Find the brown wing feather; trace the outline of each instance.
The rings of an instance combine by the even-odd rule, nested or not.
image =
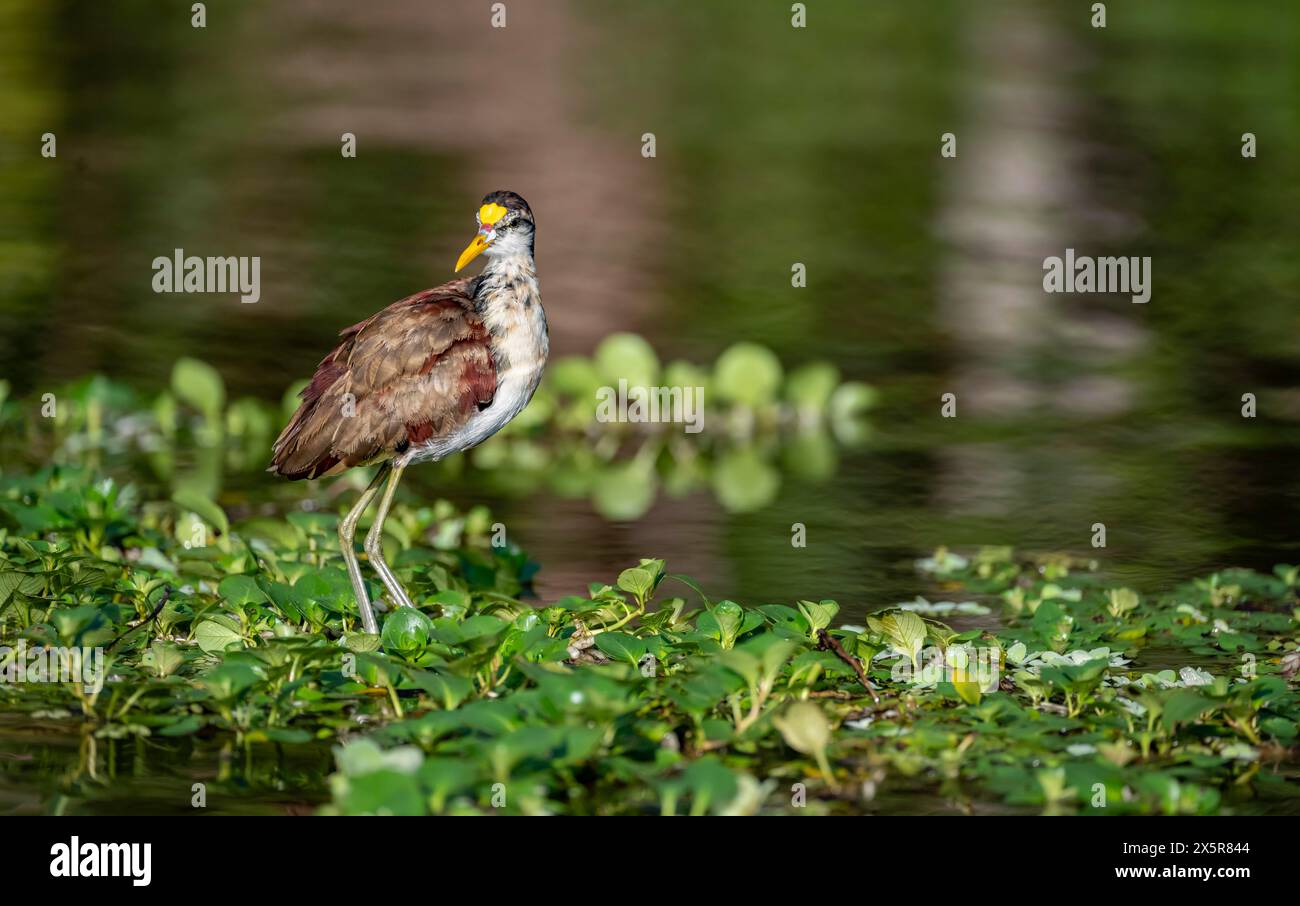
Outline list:
[[[312,478],[390,457],[411,445],[454,431],[495,395],[496,377],[488,331],[473,308],[467,280],[459,280],[403,299],[341,332],[342,342],[322,361],[301,396],[303,401],[274,445],[271,471],[291,479]]]

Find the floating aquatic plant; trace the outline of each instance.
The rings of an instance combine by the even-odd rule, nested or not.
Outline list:
[[[331,540],[337,517],[325,512],[209,517],[207,544],[196,545],[185,529],[196,500],[158,500],[84,470],[50,467],[32,475],[0,478],[0,667],[20,679],[0,684],[0,709],[113,746],[120,740],[204,740],[243,753],[244,770],[326,746],[335,749],[333,775],[298,775],[304,796],[329,798],[324,810],[341,813],[632,813],[871,812],[880,793],[897,789],[963,811],[980,802],[1051,812],[1215,812],[1263,807],[1286,811],[1295,800],[1297,624],[1289,566],[1273,576],[1238,570],[1142,598],[1139,608],[1113,612],[1128,597],[1088,564],[1057,557],[1052,568],[1007,550],[931,557],[947,588],[1006,602],[1001,613],[962,613],[984,626],[957,631],[930,614],[896,607],[867,615],[864,626],[837,625],[837,601],[750,604],[709,598],[694,582],[649,557],[581,594],[543,602],[526,598],[534,565],[515,547],[493,545],[488,517],[400,505],[385,546],[418,607],[386,611],[380,637],[362,635]],[[104,650],[104,683],[21,681],[20,645],[26,652],[85,646]],[[64,783],[96,769],[93,745]],[[1040,604],[1031,612],[1002,594],[1015,587]],[[216,792],[237,798],[243,786],[233,774]],[[1180,604],[1196,607],[1208,620],[1188,620]],[[453,545],[443,527],[458,524]]]

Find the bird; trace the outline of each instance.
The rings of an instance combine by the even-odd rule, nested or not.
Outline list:
[[[300,395],[301,402],[274,444],[269,472],[291,480],[314,479],[365,466],[379,465],[371,482],[338,525],[338,537],[365,633],[379,632],[354,545],[358,521],[377,496],[378,505],[363,547],[394,607],[414,605],[385,560],[382,547],[383,527],[403,472],[414,463],[440,460],[473,447],[495,434],[527,406],[540,382],[549,352],[549,336],[534,257],[536,227],[531,208],[519,194],[502,190],[486,194],[476,213],[477,232],[454,265],[456,274],[481,254],[488,260],[478,276],[456,279],[402,299],[340,332],[340,343],[322,360]]]

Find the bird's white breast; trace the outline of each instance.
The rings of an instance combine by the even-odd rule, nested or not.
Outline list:
[[[493,276],[502,289],[485,294],[482,312],[484,323],[490,333],[494,360],[497,368],[496,390],[490,405],[474,414],[456,431],[412,448],[404,456],[406,463],[437,460],[477,445],[495,434],[527,405],[540,382],[549,351],[548,328],[535,275],[526,269],[517,274],[503,268]]]

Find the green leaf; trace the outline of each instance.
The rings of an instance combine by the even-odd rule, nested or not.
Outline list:
[[[339,569],[326,568],[308,573],[299,578],[294,587],[305,599],[312,601],[329,611],[341,614],[357,614],[353,589],[346,573]]]
[[[359,631],[344,633],[341,641],[346,649],[353,652],[376,652],[380,650],[381,640],[379,636]]]
[[[229,523],[226,515],[221,507],[204,495],[192,489],[180,489],[173,494],[172,500],[183,508],[196,514],[216,529],[221,534],[227,534],[229,530]]]
[[[235,647],[243,647],[243,638],[237,627],[237,623],[232,619],[223,615],[218,615],[203,620],[194,629],[195,641],[204,652],[210,654],[220,653]]]
[[[919,657],[928,633],[924,621],[914,613],[907,611],[900,611],[887,615],[883,618],[868,617],[868,625],[875,631],[885,636],[894,650],[909,657],[914,670],[920,670]]]
[[[753,407],[774,401],[782,383],[782,367],[775,353],[764,346],[749,342],[740,342],[731,346],[720,355],[715,365],[714,376],[714,388],[718,396],[723,400]]]
[[[274,549],[296,550],[304,546],[306,539],[293,525],[276,519],[266,518],[256,518],[241,522],[239,530],[241,537],[248,539],[259,539],[269,543]]]
[[[772,633],[766,633],[751,642],[745,644],[751,650],[757,647],[762,647],[760,659],[764,676],[768,678],[776,677],[789,659],[800,649],[799,645],[791,641],[782,639],[776,639]]]
[[[717,661],[725,667],[745,680],[748,685],[755,686],[759,680],[760,661],[758,657],[748,651],[741,649],[729,649],[716,654]]]
[[[430,790],[430,798],[434,811],[442,811],[448,798],[453,794],[469,789],[478,775],[478,767],[474,764],[461,759],[442,757],[430,757],[425,759],[419,770],[418,775],[424,786]]]
[[[256,669],[245,663],[224,663],[206,675],[200,682],[215,698],[224,701],[236,700],[262,678]]]
[[[71,608],[62,607],[55,609],[47,619],[55,627],[61,640],[67,644],[75,644],[81,635],[91,629],[107,624],[107,620],[99,607],[88,605]]]
[[[192,734],[205,727],[205,720],[199,716],[190,714],[173,721],[155,732],[160,736],[169,737],[178,737]]]
[[[28,577],[26,574],[18,572],[6,572],[0,574],[0,607],[6,604],[15,591],[19,589],[20,587]]]
[[[850,420],[858,417],[874,406],[879,398],[876,389],[864,383],[850,381],[840,385],[830,397],[829,407],[832,418],[838,420]]]
[[[1037,608],[1032,619],[1033,627],[1049,648],[1059,653],[1068,648],[1069,637],[1073,629],[1074,619],[1054,601],[1045,600]]]
[[[595,636],[595,647],[610,657],[614,659],[627,661],[635,666],[648,650],[645,643],[634,636],[625,633],[614,631],[601,633]]]
[[[473,690],[473,682],[466,678],[444,671],[429,671],[411,670],[410,679],[420,688],[434,698],[444,710],[453,710],[469,697]]]
[[[211,421],[219,417],[225,398],[224,383],[219,373],[211,366],[206,363],[192,358],[184,357],[177,360],[173,368],[171,380],[171,387],[176,396],[202,413]]]
[[[715,493],[724,509],[732,513],[747,513],[759,510],[771,503],[779,493],[781,480],[779,471],[764,460],[756,449],[746,447],[728,450],[717,457],[713,467],[712,482]]]
[[[787,400],[799,409],[817,412],[824,412],[834,391],[839,384],[840,377],[838,369],[832,364],[825,362],[812,362],[801,366],[792,371],[786,381],[784,395]]]
[[[638,335],[623,332],[611,334],[598,344],[594,357],[595,363],[605,381],[616,388],[619,380],[626,380],[629,387],[649,387],[655,385],[659,371],[658,357],[648,342]]]
[[[1017,641],[1005,650],[1006,659],[1012,663],[1017,665],[1022,664],[1027,657],[1028,653],[1027,646],[1022,642]]]
[[[704,815],[710,808],[717,809],[726,805],[736,796],[738,785],[735,774],[727,768],[715,757],[710,755],[696,760],[683,772],[681,781],[692,795],[691,815]]]
[[[1300,733],[1295,723],[1281,717],[1272,717],[1260,721],[1260,729],[1270,735],[1289,745]]]
[[[309,742],[313,737],[306,730],[294,728],[272,727],[262,731],[268,740],[281,743],[299,745]]]
[[[547,366],[546,376],[547,384],[557,392],[569,397],[586,400],[593,398],[597,390],[604,382],[603,377],[592,362],[582,356],[569,356],[560,358]]]
[[[636,458],[613,464],[599,470],[593,478],[591,489],[593,506],[605,518],[612,521],[634,521],[645,515],[654,501],[657,485],[657,477],[652,460]]]
[[[141,661],[152,669],[155,675],[161,678],[172,674],[185,662],[185,656],[182,650],[175,644],[160,640],[154,640],[148,651],[142,656]]]
[[[978,705],[982,697],[982,689],[969,662],[969,653],[964,647],[954,646],[948,649],[946,656],[952,668],[952,684],[959,697],[969,705]]]
[[[295,587],[279,582],[265,582],[262,587],[275,606],[290,622],[297,622],[304,619],[308,603],[302,593]]]
[[[807,755],[816,756],[823,752],[831,739],[832,728],[822,709],[811,701],[802,701],[791,704],[782,715],[773,717],[773,722],[788,745],[795,750]]]
[[[617,582],[619,588],[636,596],[639,602],[644,602],[653,591],[655,586],[656,576],[647,570],[640,568],[630,568],[623,571],[619,576]]]
[[[1181,689],[1175,691],[1165,699],[1162,720],[1166,728],[1172,731],[1180,724],[1197,720],[1202,714],[1216,706],[1216,702],[1192,690]]]
[[[402,674],[402,668],[397,662],[381,653],[356,652],[356,675],[363,682],[372,687],[378,687],[399,681]]]
[[[232,606],[238,608],[246,605],[266,603],[270,600],[250,575],[231,575],[222,580],[218,587],[218,593]]]
[[[407,656],[417,655],[427,647],[433,636],[434,626],[429,617],[412,607],[400,606],[387,616],[382,629],[381,636],[385,649]]]
[[[349,778],[336,789],[336,797],[340,811],[347,815],[414,816],[426,814],[425,801],[416,778],[410,774],[384,769],[353,778]]]
[[[483,650],[496,644],[500,637],[511,627],[510,623],[489,614],[477,614],[459,623],[459,644],[475,650]]]
[[[711,607],[708,614],[716,626],[717,630],[717,638],[724,649],[731,648],[743,630],[745,618],[745,612],[739,605],[731,601],[721,601]],[[707,631],[703,619],[698,624],[701,631]],[[761,615],[756,614],[761,622]]]
[[[830,625],[839,610],[839,605],[833,600],[824,600],[819,602],[803,601],[798,602],[798,609],[811,629],[811,633],[815,636],[817,630],[824,629]]]

